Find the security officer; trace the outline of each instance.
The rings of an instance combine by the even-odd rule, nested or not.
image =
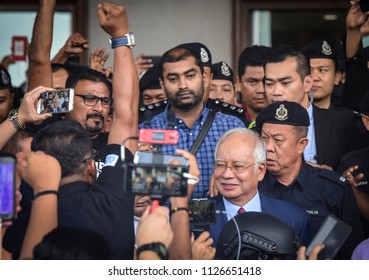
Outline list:
[[[350,259],[354,249],[364,238],[360,217],[352,190],[346,179],[337,173],[327,170],[313,167],[307,164],[303,157],[303,152],[308,142],[307,133],[310,123],[307,111],[299,103],[283,101],[269,105],[256,117],[256,126],[267,145],[267,172],[264,178],[260,183],[259,190],[272,197],[292,202],[304,209],[311,215],[311,236],[315,236],[320,226],[327,215],[332,214],[352,227],[352,232],[336,256],[339,259]]]
[[[162,101],[167,99],[165,92],[161,87],[160,85],[159,78],[159,62],[158,62],[151,68],[144,73],[139,82],[140,93],[140,97],[139,102],[140,106],[151,104]]]
[[[211,65],[212,77],[210,84],[210,89],[209,98],[213,99],[217,99],[237,106],[235,98],[235,94],[234,79],[233,70],[229,67],[227,63],[223,61]]]

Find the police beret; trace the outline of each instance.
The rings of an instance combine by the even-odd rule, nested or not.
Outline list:
[[[328,40],[322,39],[318,39],[305,45],[301,50],[309,59],[318,58],[324,58],[333,60],[337,65],[338,59],[338,55],[337,50],[333,43]]]
[[[211,71],[213,74],[212,80],[227,80],[231,82],[233,85],[234,81],[233,70],[228,66],[226,62],[222,61],[211,65]]]
[[[154,66],[145,72],[143,76],[141,78],[139,82],[140,93],[147,89],[159,89],[161,88],[159,80],[160,74],[159,66],[159,62],[155,64],[154,65]]]
[[[203,64],[203,66],[211,67],[212,63],[212,57],[210,51],[206,46],[202,44],[197,42],[192,42],[194,43],[186,43],[178,45],[177,47],[181,47],[190,49],[196,53],[201,60]]]
[[[282,124],[296,126],[309,126],[310,124],[309,116],[307,110],[299,104],[294,102],[282,101],[284,102],[273,103],[269,105],[259,113],[256,119],[256,129],[260,132],[263,125],[265,123]]]
[[[0,66],[0,89],[12,88],[11,79],[9,72],[4,68],[5,67]]]

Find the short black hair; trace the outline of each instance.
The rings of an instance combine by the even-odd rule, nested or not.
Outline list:
[[[160,79],[163,80],[163,67],[165,63],[169,63],[178,62],[183,60],[189,57],[194,57],[196,62],[196,65],[200,67],[202,75],[204,72],[203,63],[200,58],[198,54],[192,50],[192,49],[180,46],[175,47],[169,50],[163,54],[160,61],[159,66],[160,72],[159,70]]]
[[[287,45],[283,45],[275,49],[273,49],[268,56],[266,64],[271,63],[279,63],[284,61],[288,59],[289,58],[295,58],[297,63],[297,66],[296,71],[299,75],[301,79],[301,81],[303,81],[305,77],[309,76],[311,72],[310,67],[310,60],[301,51],[293,47]]]
[[[62,178],[70,175],[83,173],[82,164],[90,152],[91,154],[93,149],[92,141],[87,132],[77,121],[71,120],[62,120],[50,124],[42,128],[35,134],[31,144],[31,151],[41,151],[56,158],[61,166],[62,174]]]
[[[258,45],[254,45],[250,47],[246,47],[241,53],[238,60],[238,77],[241,79],[245,72],[245,68],[248,66],[255,67],[264,67],[267,58],[272,49],[271,47],[264,46]]]
[[[78,82],[84,80],[86,80],[94,82],[99,82],[104,83],[107,87],[109,92],[109,96],[112,97],[112,84],[107,78],[103,72],[97,71],[85,66],[77,66],[69,76],[66,82],[66,88],[75,88]]]

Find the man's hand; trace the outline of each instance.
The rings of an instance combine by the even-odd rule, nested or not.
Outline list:
[[[90,53],[89,58],[89,67],[92,69],[102,72],[104,72],[104,66],[109,57],[109,52],[107,52],[105,48],[97,48],[95,51]]]
[[[310,162],[311,161],[306,161],[308,164],[314,167],[328,170],[333,171],[333,168],[327,165],[322,164],[322,165]]]
[[[122,5],[118,5],[113,3],[105,2],[106,3],[99,4],[97,10],[97,15],[99,23],[103,30],[107,33],[113,38],[122,36],[129,32],[128,17],[125,9]]]
[[[194,235],[192,235],[191,245],[192,255],[192,259],[197,260],[213,260],[216,252],[216,249],[212,247],[213,240],[210,235],[208,231],[205,231],[201,233],[197,239],[194,239]]]
[[[342,174],[349,182],[352,187],[357,188],[359,182],[363,180],[364,176],[364,174],[362,173],[360,173],[355,176],[353,174],[358,168],[358,166],[356,165],[354,166],[352,166],[345,170]]]
[[[318,259],[318,255],[324,248],[325,247],[324,244],[317,244],[313,249],[308,257],[305,255],[306,251],[306,247],[304,246],[302,246],[298,249],[297,254],[297,260],[316,260]]]
[[[135,58],[135,63],[137,71],[139,77],[141,77],[144,73],[145,72],[154,66],[151,59],[144,59],[144,54],[141,54]]]
[[[360,7],[359,0],[352,0],[353,4],[352,4],[346,17],[346,29],[349,31],[355,31],[359,30],[366,21],[368,18],[368,13],[364,13],[362,12]]]
[[[77,33],[72,34],[67,40],[64,46],[63,47],[63,51],[69,55],[72,54],[77,54],[81,53],[87,49],[89,47],[87,39],[84,38],[80,33],[76,32]]]
[[[27,182],[33,188],[34,194],[46,190],[58,190],[61,179],[61,167],[59,163],[55,158],[40,151],[36,152],[30,152],[25,155],[27,156],[17,155],[17,159],[19,159],[17,163],[17,170],[21,178]],[[22,154],[22,152],[18,154]]]

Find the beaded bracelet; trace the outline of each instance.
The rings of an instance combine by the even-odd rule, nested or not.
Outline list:
[[[173,208],[170,212],[170,216],[171,216],[175,213],[179,211],[183,211],[181,210],[186,211],[190,216],[190,210],[186,207],[177,207]]]
[[[46,191],[42,191],[37,193],[33,196],[33,200],[34,200],[39,197],[44,195],[51,194],[55,194],[57,196],[59,195],[57,190],[44,190]]]

